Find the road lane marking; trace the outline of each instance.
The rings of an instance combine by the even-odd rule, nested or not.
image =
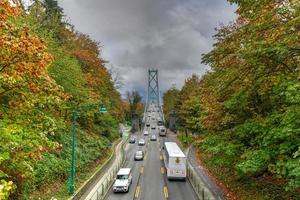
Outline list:
[[[161,173],[164,174],[164,169],[165,168],[161,167]]]
[[[141,169],[140,173],[143,174],[144,168],[145,167],[141,167]]]
[[[137,186],[136,189],[135,194],[135,198],[138,198],[140,193],[140,186]]]
[[[168,199],[168,190],[166,186],[165,185],[163,189],[164,191],[164,195],[165,199]]]
[[[160,154],[160,160],[162,160],[162,156]]]

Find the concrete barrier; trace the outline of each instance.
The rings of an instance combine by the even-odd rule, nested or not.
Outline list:
[[[124,147],[127,142],[127,140],[125,140],[122,145],[121,148],[121,156],[117,157],[113,164],[111,166],[106,173],[100,180],[94,188],[90,193],[85,199],[88,200],[103,200],[107,194],[112,185],[114,181],[114,177],[115,177],[118,171],[121,167],[125,159],[125,156]]]
[[[203,181],[198,175],[188,160],[187,163],[187,176],[193,188],[197,195],[200,200],[217,200],[211,192],[205,185]]]

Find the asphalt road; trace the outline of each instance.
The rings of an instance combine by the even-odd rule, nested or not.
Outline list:
[[[111,200],[139,200],[137,199],[146,200],[194,200],[198,199],[191,185],[188,180],[184,181],[170,181],[166,178],[164,166],[160,149],[164,141],[174,141],[174,136],[163,137],[159,137],[156,125],[156,120],[150,119],[151,125],[156,127],[156,130],[152,130],[151,128],[146,128],[149,132],[149,136],[143,136],[142,133],[136,133],[135,135],[138,141],[139,138],[145,138],[146,142],[146,146],[138,146],[137,141],[135,144],[128,144],[125,149],[126,153],[126,160],[123,167],[129,167],[132,169],[133,177],[133,182],[128,193],[113,193],[111,188],[106,198],[106,199]],[[145,156],[143,161],[134,161],[134,152],[139,149],[143,149],[145,152]],[[157,137],[157,141],[150,141],[151,134],[155,134]]]

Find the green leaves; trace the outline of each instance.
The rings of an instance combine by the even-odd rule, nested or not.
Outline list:
[[[237,170],[247,175],[258,175],[265,171],[268,167],[268,165],[271,159],[270,152],[262,150],[248,149],[250,150],[245,151],[241,156],[241,160],[236,166]]]
[[[290,1],[254,0],[229,0],[229,2],[237,4],[237,20],[226,26],[220,27],[215,37],[214,49],[202,57],[202,62],[210,66],[212,70],[199,79],[193,76],[186,81],[179,94],[176,110],[179,115],[180,123],[183,127],[200,132],[206,133],[204,138],[200,143],[201,150],[207,153],[210,162],[223,168],[230,169],[233,174],[238,174],[249,179],[258,175],[272,175],[275,185],[289,189],[300,189],[299,175],[300,113],[300,90],[299,75],[300,45],[299,24],[300,2],[295,0]],[[235,177],[238,181],[240,176]]]

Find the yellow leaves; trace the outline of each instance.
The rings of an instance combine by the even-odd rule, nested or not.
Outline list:
[[[14,188],[13,182],[11,181],[0,180],[0,199],[3,200],[8,199],[10,193]]]

